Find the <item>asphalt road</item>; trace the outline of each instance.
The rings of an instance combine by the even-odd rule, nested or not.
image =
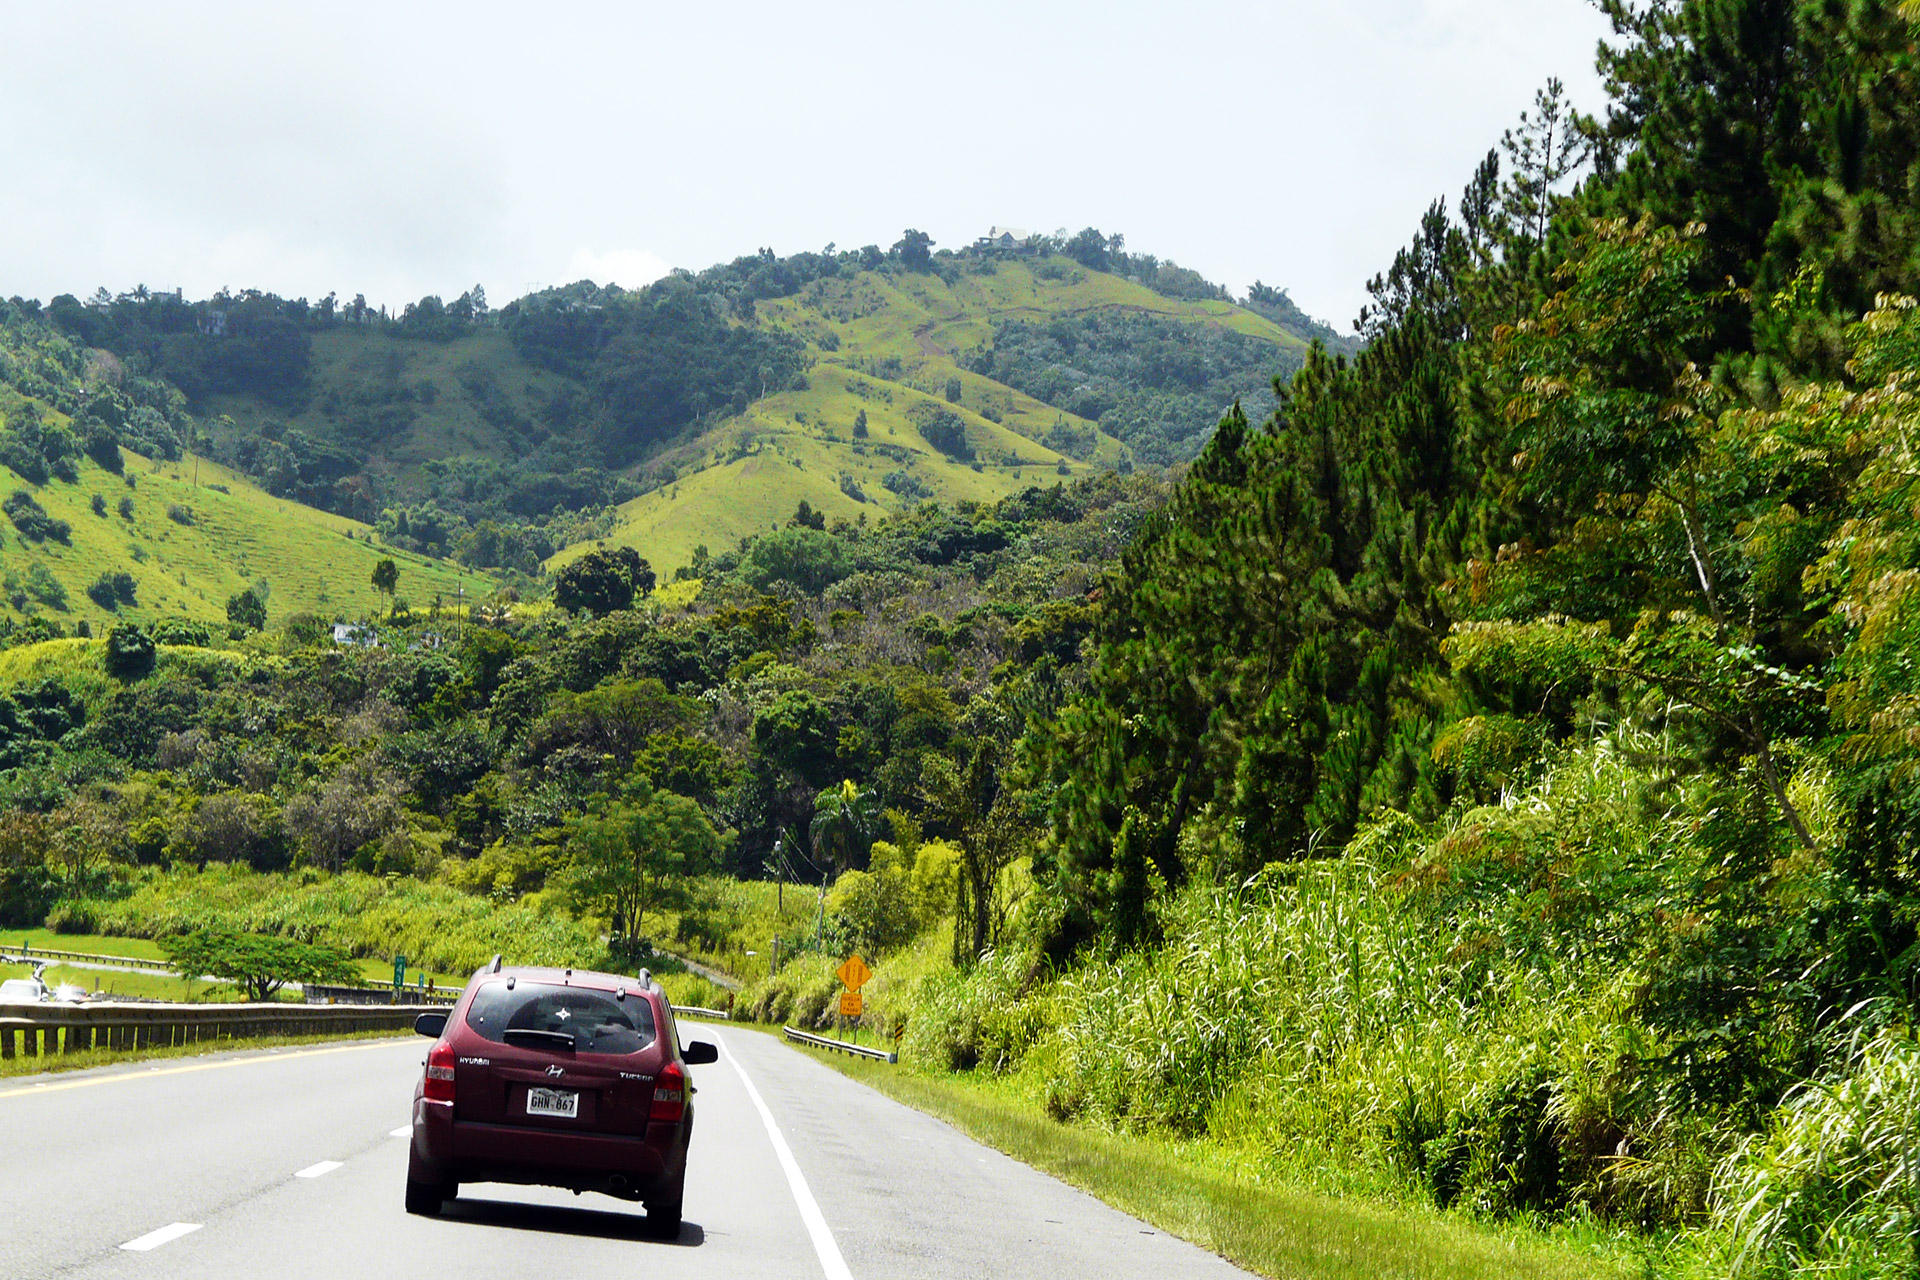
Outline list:
[[[679,1239],[651,1239],[638,1206],[602,1197],[512,1186],[470,1185],[438,1220],[407,1216],[402,1210],[408,1107],[427,1041],[414,1039],[239,1054],[0,1081],[0,1277],[273,1278],[628,1276],[945,1280],[949,1278],[1226,1277],[1246,1274],[891,1100],[764,1034],[688,1023],[681,1033],[721,1044],[721,1062],[696,1069],[697,1117]]]

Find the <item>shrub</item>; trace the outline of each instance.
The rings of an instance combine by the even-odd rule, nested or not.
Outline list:
[[[52,518],[30,494],[23,490],[15,490],[0,506],[24,538],[36,542],[51,540],[65,543],[70,540],[71,526],[65,521]]]
[[[124,495],[118,500],[117,509],[120,517],[129,521],[133,520],[135,512],[134,503],[131,496]],[[131,474],[126,477],[130,485],[134,478]]]
[[[68,594],[65,587],[55,578],[45,564],[36,562],[28,570],[25,587],[28,593],[41,603],[52,609],[64,611],[68,608]]]
[[[106,517],[108,508],[104,496],[96,493],[90,498],[90,506],[93,513],[96,517]]]
[[[168,518],[176,523],[186,526],[191,526],[195,524],[195,515],[189,507],[178,503],[169,503],[166,512]]]
[[[180,645],[206,648],[212,644],[212,632],[206,624],[182,618],[171,618],[161,620],[153,624],[152,635],[156,644]]]
[[[96,932],[97,920],[91,909],[83,902],[68,901],[57,904],[44,917],[44,927],[57,934],[70,935],[84,935]]]
[[[131,682],[139,680],[152,672],[156,659],[156,647],[151,637],[137,625],[125,623],[115,625],[109,633],[106,646],[105,665],[109,674],[122,681]]]
[[[131,575],[124,571],[110,572],[104,571],[86,589],[86,595],[104,610],[115,611],[122,605],[135,605],[136,601],[137,583]]]
[[[964,462],[973,462],[975,455],[968,437],[964,420],[950,410],[940,409],[932,413],[916,415],[916,424],[922,436],[931,447],[950,458]]]
[[[267,619],[265,603],[253,589],[249,588],[230,598],[226,604],[226,613],[230,623],[244,631],[256,631],[264,629]]]
[[[903,470],[896,470],[887,474],[883,479],[883,486],[900,497],[908,501],[923,500],[932,496],[932,490],[926,483],[913,473]]]

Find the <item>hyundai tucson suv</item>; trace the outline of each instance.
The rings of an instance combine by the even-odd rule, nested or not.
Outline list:
[[[405,1207],[409,1213],[435,1215],[466,1181],[535,1184],[602,1193],[646,1204],[649,1226],[664,1234],[678,1233],[681,1218],[687,1149],[694,1122],[693,1087],[686,1066],[717,1061],[716,1047],[698,1040],[680,1049],[669,1000],[644,970],[635,978],[569,969],[503,967],[498,957],[471,979],[450,1012],[420,1014],[415,1030],[436,1037],[415,1093]]]

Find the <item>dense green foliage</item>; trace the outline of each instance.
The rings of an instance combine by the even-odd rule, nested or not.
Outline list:
[[[1315,351],[1264,424],[1232,413],[1108,579],[1091,619],[1085,674],[1056,717],[1029,721],[1002,804],[1044,806],[1051,830],[1028,842],[1033,889],[975,967],[879,987],[875,1014],[923,1064],[1017,1072],[1062,1116],[1206,1138],[1262,1172],[1321,1185],[1416,1188],[1438,1204],[1693,1231],[1668,1259],[1677,1270],[1740,1275],[1916,1275],[1914,1027],[1920,1008],[1920,816],[1911,653],[1920,629],[1913,450],[1920,398],[1920,246],[1914,14],[1885,3],[1678,0],[1608,6],[1620,38],[1601,58],[1615,97],[1604,119],[1576,119],[1552,85],[1449,209],[1438,204],[1374,291],[1358,356]]]
[[[1220,407],[1241,399],[1258,413],[1274,404],[1270,389],[1274,378],[1290,378],[1300,365],[1290,354],[1277,356],[1271,344],[1233,330],[1180,323],[1149,314],[1095,313],[1040,321],[1016,318],[995,321],[992,344],[969,362],[973,370],[1088,420],[1127,444],[1141,460],[1162,465],[1190,460],[1205,442]]]

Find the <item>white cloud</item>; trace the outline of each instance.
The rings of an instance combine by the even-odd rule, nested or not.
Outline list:
[[[604,251],[578,250],[573,254],[567,278],[568,282],[587,279],[601,285],[616,284],[626,289],[636,289],[667,275],[671,265],[650,251],[618,248]]]

